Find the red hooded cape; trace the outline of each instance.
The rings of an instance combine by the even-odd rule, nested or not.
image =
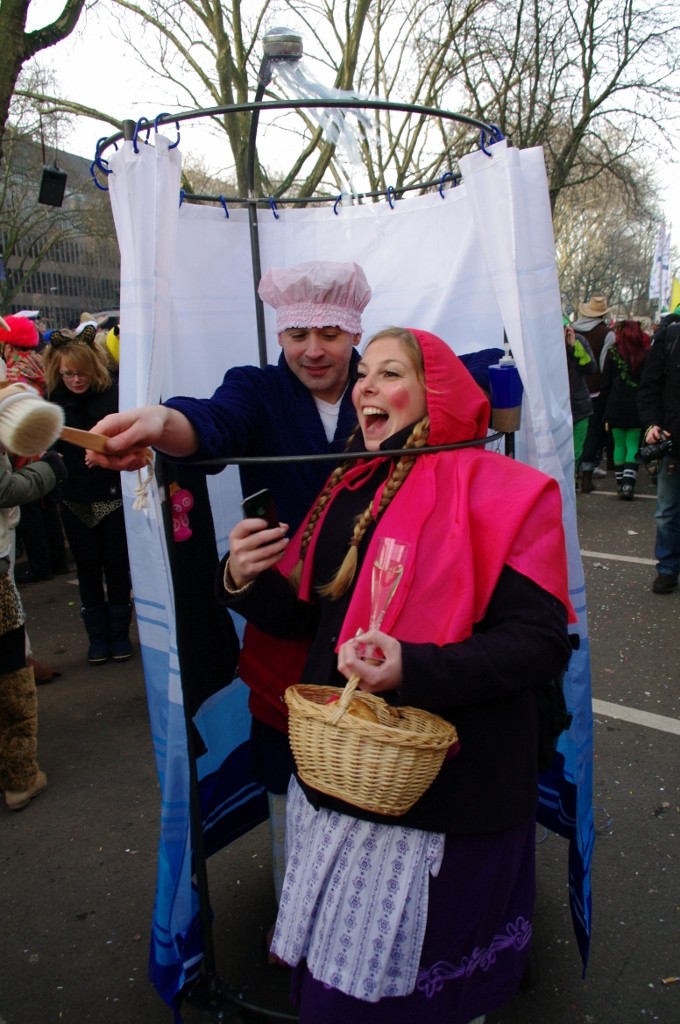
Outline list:
[[[411,544],[403,576],[380,627],[400,640],[441,644],[459,641],[469,636],[475,624],[482,619],[505,564],[529,578],[562,602],[575,622],[568,594],[567,562],[559,487],[554,479],[528,466],[479,447],[418,456],[409,476],[376,525],[353,592],[338,643],[356,635],[357,630],[369,628],[372,568],[380,539],[387,536]],[[413,330],[424,356],[428,414],[430,418],[429,445],[454,443],[486,436],[490,408],[485,395],[446,343],[431,333]],[[305,558],[300,598],[312,600],[311,579],[316,541],[332,496],[315,530]],[[286,576],[298,560],[303,522],[278,568]],[[366,470],[359,465],[344,476],[336,491],[352,486],[354,478]],[[375,495],[377,509],[383,484]]]

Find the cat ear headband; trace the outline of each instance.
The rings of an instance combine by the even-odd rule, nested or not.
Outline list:
[[[93,348],[95,343],[96,333],[96,326],[89,323],[80,328],[73,330],[65,329],[53,331],[50,337],[50,344],[54,349],[58,349],[67,345],[81,345],[86,347]]]

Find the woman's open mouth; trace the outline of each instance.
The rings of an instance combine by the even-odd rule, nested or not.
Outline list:
[[[367,406],[362,409],[362,413],[366,425],[366,429],[370,431],[383,425],[389,417],[388,413],[378,407]]]

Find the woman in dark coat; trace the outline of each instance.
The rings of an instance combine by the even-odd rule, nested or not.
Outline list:
[[[573,425],[574,467],[576,479],[580,472],[582,455],[590,417],[593,411],[593,404],[586,379],[595,372],[597,368],[595,357],[585,337],[576,333],[571,325],[565,321],[564,330],[569,385],[570,401]]]
[[[612,434],[614,446],[614,461],[618,494],[622,500],[633,500],[637,475],[637,455],[640,443],[641,424],[637,408],[637,394],[644,367],[650,348],[649,339],[642,331],[638,321],[628,320],[617,326],[615,342],[606,353],[601,382],[601,391],[604,403],[604,420]]]
[[[391,328],[373,337],[363,354],[353,392],[366,458],[344,464],[333,473],[306,520],[288,546],[285,526],[268,529],[261,519],[245,519],[230,532],[231,552],[219,571],[218,597],[262,628],[278,635],[307,637],[309,652],[302,682],[338,686],[356,672],[360,689],[379,694],[393,705],[415,706],[438,714],[455,724],[461,744],[420,799],[402,817],[388,816],[331,797],[294,777],[288,793],[288,862],[272,951],[293,967],[293,998],[304,1024],[387,1024],[463,1024],[502,1005],[515,993],[528,963],[535,884],[535,825],[538,726],[535,690],[562,670],[569,656],[567,621],[570,613],[559,489],[554,480],[523,464],[480,448],[398,457],[383,456],[382,449],[419,449],[486,436],[489,402],[448,346],[429,332]],[[381,543],[392,538],[407,546],[402,575],[379,628],[370,630],[373,569]],[[366,645],[384,659],[365,661]]]
[[[68,480],[63,489],[61,501],[62,522],[76,566],[82,607],[81,614],[89,637],[88,660],[93,665],[104,664],[110,657],[116,661],[127,661],[133,653],[129,637],[132,610],[129,565],[120,476],[119,472],[85,464],[85,450],[60,440],[55,447],[62,453],[68,469]],[[92,325],[84,325],[74,331],[53,331],[45,357],[46,384],[49,400],[63,407],[66,426],[88,430],[103,417],[118,410],[118,387],[108,368],[106,356],[95,340],[96,328]]]

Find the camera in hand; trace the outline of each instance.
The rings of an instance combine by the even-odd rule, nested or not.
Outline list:
[[[672,439],[670,436],[665,436],[659,440],[650,444],[639,447],[639,456],[643,461],[647,462],[667,456],[671,454],[673,450]]]

